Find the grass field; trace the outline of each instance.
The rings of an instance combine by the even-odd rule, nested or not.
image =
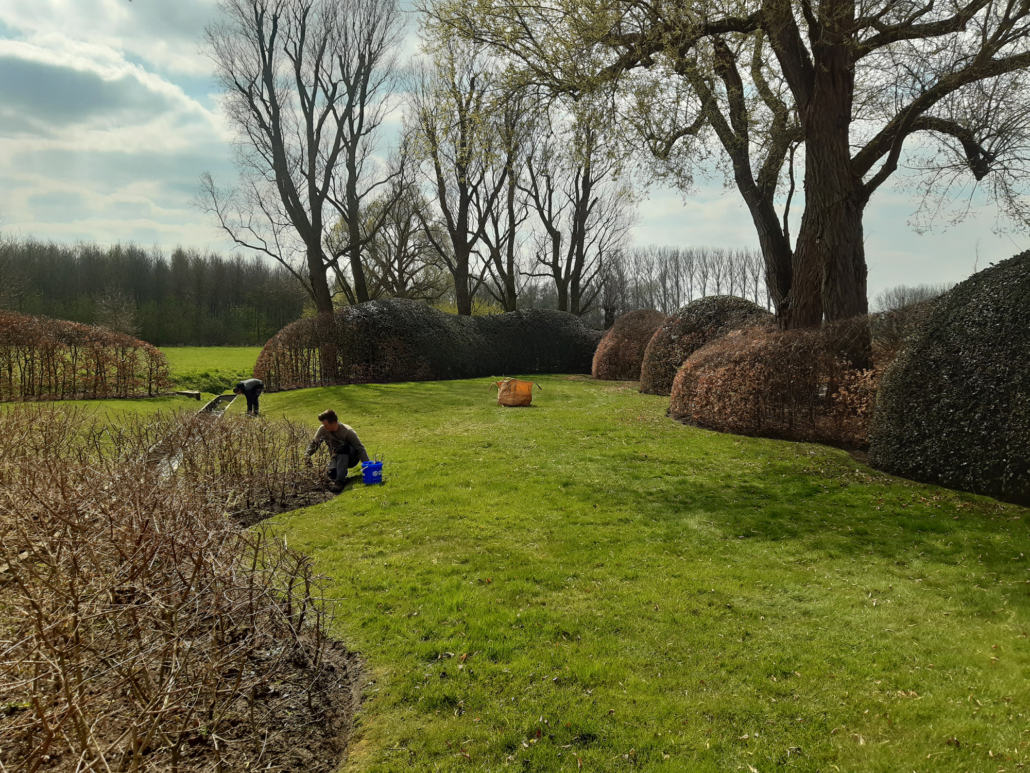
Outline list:
[[[537,377],[543,386],[530,409],[497,408],[483,380],[355,386],[262,395],[262,413],[316,424],[315,414],[331,406],[357,430],[370,451],[384,453],[386,486],[353,485],[329,504],[279,516],[274,522],[291,546],[310,552],[327,578],[337,614],[336,632],[366,663],[364,699],[346,771],[906,771],[1015,771],[1027,764],[1030,735],[1030,620],[1030,510],[880,475],[833,449],[702,432],[666,419],[667,399],[638,394],[633,385],[555,376]],[[156,401],[106,401],[108,412],[171,407]]]
[[[666,419],[667,399],[639,395],[632,386],[557,376],[545,378],[530,410],[494,406],[485,380],[347,387],[264,395],[263,412],[311,421],[324,408],[335,407],[369,447],[386,455],[384,487],[351,486],[333,502],[276,519],[290,545],[311,552],[330,580],[339,636],[367,662],[365,700],[346,771],[566,770],[813,771],[1011,771],[1026,764],[1030,725],[1028,510],[878,475],[837,450],[701,432]]]
[[[231,390],[232,386],[241,380],[252,377],[254,365],[262,347],[168,347],[161,350],[165,355],[169,365],[172,379],[177,388],[198,390],[205,393],[216,394]]]

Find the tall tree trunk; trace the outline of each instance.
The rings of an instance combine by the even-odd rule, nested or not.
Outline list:
[[[824,318],[832,322],[868,312],[862,217],[866,201],[861,180],[852,171],[847,125],[850,118],[850,99],[842,98],[837,100],[824,100],[824,107],[809,125],[806,145],[805,206],[794,256],[794,279],[785,320],[787,328],[819,326]],[[839,104],[841,109],[835,112],[825,108],[826,102]],[[848,117],[844,121],[844,107]]]
[[[849,133],[854,89],[853,51],[847,33],[854,21],[855,7],[853,0],[829,0],[819,7],[820,24],[811,30],[813,63],[809,92],[800,113],[805,135],[805,207],[794,255],[792,288],[781,320],[785,328],[813,327],[821,325],[824,316],[832,321],[867,312],[866,283],[867,272],[864,255],[862,217],[866,199],[861,179],[853,170]]]
[[[557,277],[556,278],[557,302],[558,310],[567,312],[569,309],[569,298],[568,285],[567,281],[563,281]]]
[[[306,257],[312,297],[317,313],[333,313],[332,295],[328,284],[326,266],[322,250],[318,247],[313,247],[309,245],[306,251]]]
[[[357,189],[358,172],[354,155],[356,151],[356,146],[352,146],[349,150],[347,165],[348,178],[347,183],[347,209],[348,219],[347,226],[349,243],[348,254],[352,277],[355,299],[357,303],[364,303],[370,300],[366,279],[361,260],[361,252],[360,201]]]
[[[517,296],[515,256],[516,234],[518,223],[515,208],[515,203],[517,191],[517,180],[515,175],[509,171],[506,201],[506,210],[508,222],[508,231],[505,241],[505,270],[503,274],[504,291],[503,296],[503,307],[506,312],[516,311],[517,305]]]
[[[356,237],[357,228],[351,228],[351,243],[348,249],[355,299],[357,303],[363,303],[369,301],[370,299],[360,253],[359,242],[360,234]]]
[[[455,302],[458,315],[472,316],[472,299],[469,286],[469,256],[467,252],[462,255],[455,254],[455,266],[452,273],[455,287]]]
[[[793,283],[792,251],[787,237],[784,233],[772,201],[760,195],[753,186],[741,187],[738,183],[738,189],[742,192],[758,234],[760,247],[765,267],[766,285],[774,306],[778,313],[788,296]]]

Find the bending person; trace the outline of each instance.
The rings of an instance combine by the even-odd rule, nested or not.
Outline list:
[[[252,378],[237,383],[233,390],[234,394],[244,394],[247,402],[247,414],[258,416],[258,400],[259,396],[263,390],[263,383],[260,379]]]
[[[370,461],[368,454],[353,428],[346,424],[340,422],[334,410],[327,410],[317,416],[322,425],[306,448],[305,456],[308,463],[323,441],[328,446],[331,454],[327,468],[327,474],[331,482],[342,488],[347,476],[348,469],[357,465],[359,461],[364,462]]]

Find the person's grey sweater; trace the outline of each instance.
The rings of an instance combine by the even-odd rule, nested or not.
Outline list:
[[[324,426],[320,426],[313,439],[308,445],[305,453],[309,457],[314,454],[323,442],[327,444],[331,452],[335,454],[339,448],[346,444],[350,445],[357,451],[362,462],[368,462],[370,459],[365,448],[359,439],[353,428],[339,421],[336,431],[329,432]]]

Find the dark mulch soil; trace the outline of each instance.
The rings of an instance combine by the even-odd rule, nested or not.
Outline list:
[[[342,488],[328,486],[325,481],[295,491],[290,495],[279,500],[259,502],[230,514],[234,521],[244,527],[250,527],[275,515],[327,502],[343,491],[351,488],[360,481],[360,476],[351,476],[347,478]]]
[[[276,772],[303,770],[307,773],[330,773],[338,768],[344,758],[360,699],[362,667],[358,657],[337,642],[324,649],[321,671],[311,686],[311,664],[291,663],[291,669],[259,699],[255,719],[260,735],[256,741],[249,720],[240,719],[237,738],[231,731],[226,737],[219,736],[220,749],[216,750],[214,740],[198,734],[190,739],[191,745],[180,765],[182,773],[196,773],[217,769],[219,756],[223,771],[258,770]]]
[[[216,736],[205,732],[201,723],[186,737],[178,763],[179,773],[238,772],[259,770],[277,773],[302,770],[306,773],[332,773],[344,759],[360,697],[362,668],[359,658],[334,641],[323,649],[323,657],[316,669],[303,653],[293,658],[255,701],[253,712],[244,700],[238,701],[220,726]],[[44,759],[38,770],[48,773],[66,773],[81,769],[77,755],[59,751]],[[144,770],[172,770],[168,748],[155,748],[152,753],[145,754]],[[99,742],[104,743],[106,735],[119,736],[121,729],[113,724],[108,727],[98,726],[95,730]],[[0,753],[7,770],[24,770],[17,759]],[[16,753],[17,738],[7,751]],[[115,754],[108,764],[119,761]]]

